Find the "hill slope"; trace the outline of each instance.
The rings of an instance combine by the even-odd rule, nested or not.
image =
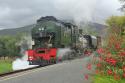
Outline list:
[[[10,29],[6,29],[0,30],[0,35],[15,35],[21,33],[30,33],[32,28],[33,28],[34,24],[26,26],[23,27]]]
[[[32,24],[32,25],[25,26],[23,27],[10,29],[6,29],[0,30],[0,35],[15,35],[21,33],[26,33],[30,34],[31,30],[35,25],[36,24]],[[81,27],[84,31],[88,28],[90,30],[94,30],[96,32],[101,33],[101,36],[104,28],[105,30],[106,26],[101,24],[90,22],[88,23],[81,23],[80,25],[80,29]]]

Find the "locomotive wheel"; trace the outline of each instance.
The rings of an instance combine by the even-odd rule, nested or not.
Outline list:
[[[39,64],[41,65],[39,66],[46,66],[48,64],[46,60],[41,60]]]
[[[32,65],[32,61],[29,61],[29,65]]]

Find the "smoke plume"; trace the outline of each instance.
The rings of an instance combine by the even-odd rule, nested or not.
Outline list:
[[[37,66],[35,65],[29,65],[29,62],[26,60],[28,60],[28,56],[26,51],[27,49],[31,49],[32,43],[32,41],[31,36],[26,36],[21,40],[23,41],[21,41],[17,44],[21,46],[21,50],[20,53],[22,54],[22,58],[17,58],[14,62],[13,60],[12,66],[13,70],[18,70],[25,69]]]
[[[28,60],[28,56],[26,55],[25,54],[22,58],[18,58],[14,61],[13,61],[12,65],[13,64],[12,68],[14,69],[12,70],[18,70],[30,68],[37,66],[35,65],[29,65],[29,62],[26,60]]]

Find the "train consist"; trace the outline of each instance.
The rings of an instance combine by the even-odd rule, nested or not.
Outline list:
[[[86,48],[91,48],[96,49],[99,44],[98,42],[99,42],[97,37],[93,37],[89,35],[83,35],[79,33],[79,30],[77,26],[73,24],[61,21],[56,19],[55,17],[51,16],[47,16],[45,17],[41,17],[37,22],[36,26],[34,28],[33,27],[31,32],[32,36],[32,49],[27,50],[28,54],[28,60],[30,65],[40,65],[52,63],[55,63],[60,60],[67,59],[77,56],[77,53],[78,51],[83,53],[83,49]],[[61,52],[62,50],[67,53],[65,53]]]
[[[81,35],[83,36],[79,36],[79,40],[81,43],[82,48],[85,49],[86,48],[87,49],[91,49],[96,50],[100,45],[101,47],[101,37],[97,36],[87,35]]]

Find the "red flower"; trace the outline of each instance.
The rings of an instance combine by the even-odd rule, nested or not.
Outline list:
[[[114,65],[115,66],[117,61],[114,59],[110,59],[111,66],[112,65]]]
[[[125,56],[125,52],[121,52],[120,55],[121,56]]]
[[[99,62],[97,65],[98,68],[102,66],[101,65]]]
[[[111,61],[109,60],[111,59],[107,58],[104,60],[109,63]]]
[[[104,52],[104,49],[103,48],[99,48],[97,51],[98,54],[100,54]]]
[[[93,66],[91,64],[87,64],[87,69],[90,70],[91,70],[91,66]]]
[[[125,64],[122,68],[125,73]]]
[[[90,54],[91,56],[91,51],[85,51],[84,54],[89,56]]]
[[[112,70],[108,70],[107,72],[110,76],[111,75],[113,74],[112,71]]]
[[[99,74],[99,70],[96,70],[95,73],[98,74]]]
[[[119,43],[118,42],[115,46],[115,47],[118,51],[121,47]]]
[[[109,63],[110,63],[110,64],[115,66],[117,61],[114,59],[110,58],[106,58],[105,61]]]
[[[125,73],[123,73],[123,78],[125,78]]]
[[[85,76],[84,74],[84,77],[87,81],[89,76],[88,77],[87,73]]]

